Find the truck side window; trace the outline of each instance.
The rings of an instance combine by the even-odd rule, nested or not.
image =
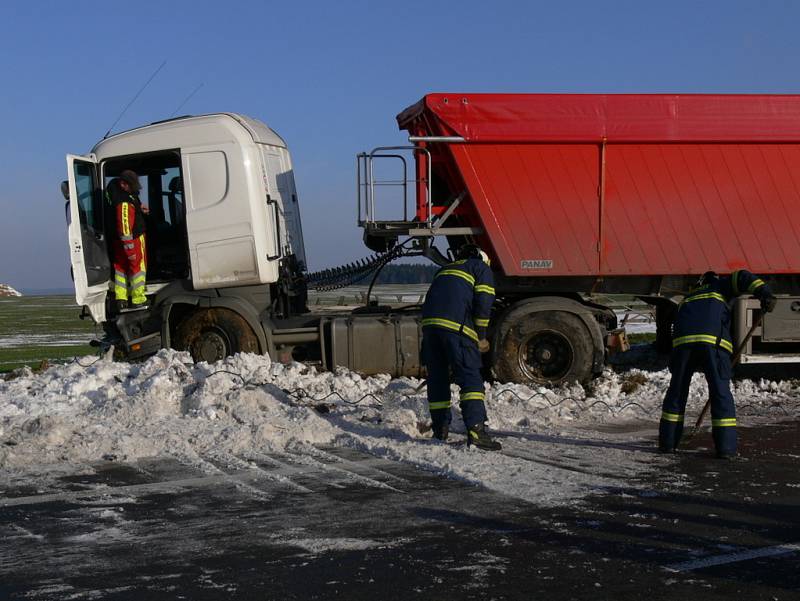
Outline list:
[[[93,175],[91,166],[82,162],[77,161],[74,163],[75,177],[75,181],[78,197],[78,208],[81,223],[97,230],[102,230],[102,213],[97,206],[97,201],[94,186]]]
[[[175,226],[180,225],[183,221],[184,212],[183,201],[183,186],[179,168],[167,168],[162,176],[163,204],[165,219],[170,225]]]

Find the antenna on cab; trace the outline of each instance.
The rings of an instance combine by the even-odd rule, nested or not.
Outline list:
[[[204,83],[200,83],[181,103],[169,117],[171,118],[174,117],[183,106],[203,87]]]
[[[111,132],[130,107],[147,87],[161,69],[165,66],[167,61],[165,59],[161,64],[152,74],[131,100],[124,108],[103,137],[104,140],[109,136]]]

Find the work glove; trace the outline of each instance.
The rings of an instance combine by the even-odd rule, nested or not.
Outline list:
[[[762,312],[767,313],[772,312],[775,308],[777,301],[776,297],[771,295],[767,295],[762,297],[760,301],[761,307]]]
[[[489,351],[490,347],[490,342],[486,339],[481,339],[478,343],[478,348],[481,353],[485,353]]]

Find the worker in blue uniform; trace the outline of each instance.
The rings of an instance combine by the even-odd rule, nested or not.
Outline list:
[[[445,266],[438,271],[427,294],[422,312],[423,348],[422,359],[427,368],[427,393],[434,437],[443,441],[447,439],[452,416],[450,387],[451,373],[460,390],[460,407],[467,432],[467,444],[485,450],[501,450],[500,443],[492,439],[487,430],[484,383],[481,373],[481,353],[490,350],[486,334],[495,293],[493,276],[488,256],[477,245],[467,244],[459,249],[456,261]]]
[[[730,458],[736,455],[737,443],[735,406],[730,386],[732,373],[731,358],[733,346],[730,330],[731,315],[730,302],[741,294],[752,294],[760,300],[762,311],[771,313],[777,301],[763,280],[746,270],[739,270],[728,276],[719,276],[712,271],[704,274],[696,287],[682,300],[677,313],[673,333],[673,348],[670,360],[671,381],[663,402],[659,431],[659,451],[674,452],[679,444],[683,429],[684,413],[693,372],[700,371],[704,373],[708,383],[712,420],[712,434],[717,457]]]

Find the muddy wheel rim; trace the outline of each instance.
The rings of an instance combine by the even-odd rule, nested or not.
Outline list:
[[[217,328],[212,328],[203,331],[193,345],[193,354],[197,361],[204,361],[211,363],[225,358],[228,354],[228,350],[230,347],[230,342],[224,332]]]
[[[561,333],[553,330],[541,330],[532,334],[522,341],[519,347],[519,364],[522,371],[528,378],[537,381],[557,381],[567,375],[574,362],[574,350],[568,338]]]

